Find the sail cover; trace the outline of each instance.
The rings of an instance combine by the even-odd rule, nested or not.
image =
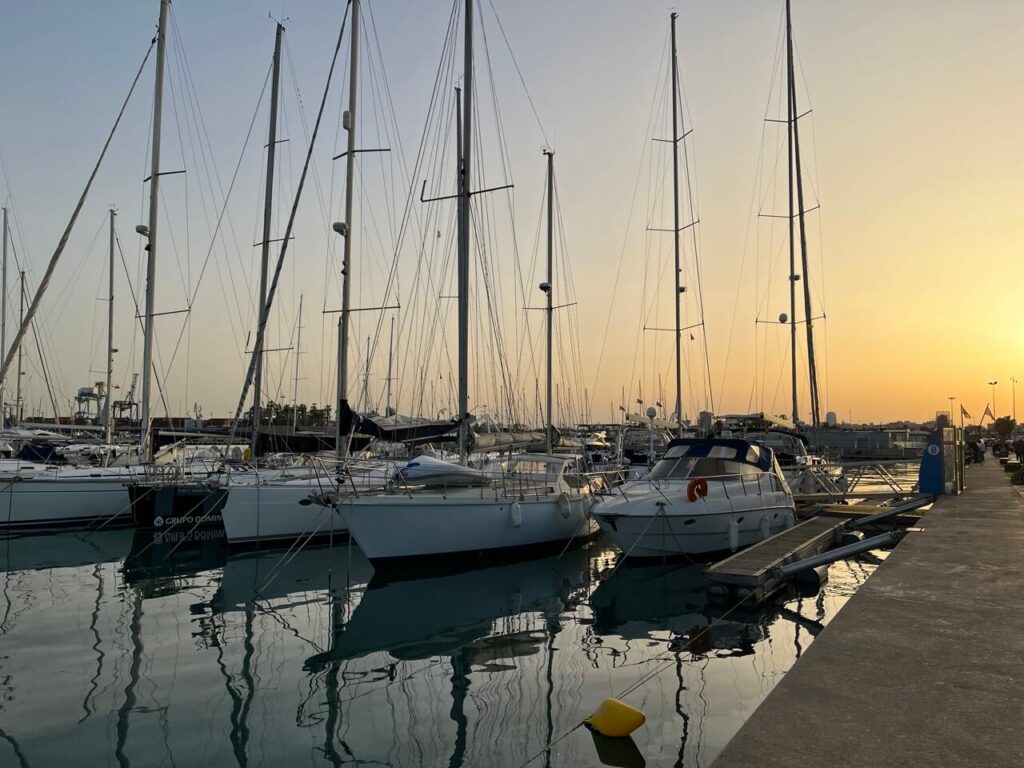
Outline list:
[[[344,400],[340,412],[342,434],[355,433],[377,438],[384,441],[411,444],[421,444],[440,441],[446,439],[454,441],[461,419],[453,419],[446,421],[417,421],[386,423],[377,422],[369,416],[356,414]]]

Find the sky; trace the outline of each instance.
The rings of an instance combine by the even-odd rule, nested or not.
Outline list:
[[[560,226],[555,299],[573,306],[557,312],[558,417],[611,419],[620,404],[673,400],[671,335],[645,329],[672,325],[671,238],[644,230],[668,226],[667,152],[650,140],[665,136],[665,74],[669,12],[678,11],[679,67],[685,90],[686,149],[702,279],[704,325],[685,346],[684,412],[789,411],[788,331],[772,319],[789,311],[781,223],[762,217],[784,207],[784,135],[763,119],[777,112],[781,1],[763,0],[667,4],[656,2],[486,0],[478,5],[479,185],[515,184],[514,190],[478,196],[474,215],[488,242],[475,272],[471,407],[500,412],[502,370],[527,419],[535,412],[543,373],[542,298],[544,147],[554,149]],[[957,400],[976,420],[994,395],[997,415],[1010,414],[1016,394],[1010,377],[1024,378],[1023,146],[1018,131],[1024,120],[1024,7],[1015,2],[931,0],[828,2],[793,1],[800,108],[813,110],[800,124],[808,200],[807,228],[822,406],[855,423],[929,419]],[[156,311],[192,310],[158,319],[158,365],[169,411],[225,416],[236,409],[254,329],[267,107],[262,97],[277,18],[287,22],[274,234],[282,236],[344,10],[342,2],[176,1],[173,7],[162,167],[187,173],[164,177]],[[362,308],[399,304],[403,309],[353,315],[352,379],[361,377],[371,336],[367,403],[381,410],[386,394],[390,318],[397,319],[392,389],[400,411],[431,415],[451,406],[454,339],[453,206],[419,203],[420,184],[436,197],[452,192],[451,92],[461,70],[461,50],[435,104],[430,101],[452,11],[449,2],[367,1],[358,132],[364,149],[387,142],[392,152],[361,156],[355,215],[353,304]],[[33,288],[38,283],[153,34],[159,4],[140,0],[81,2],[17,3],[0,26],[0,110],[1,196],[12,211],[13,243]],[[58,409],[66,413],[75,390],[104,378],[108,208],[116,204],[119,246],[115,291],[115,380],[125,392],[140,361],[141,340],[130,291],[141,293],[141,243],[133,228],[145,221],[153,62],[150,58],[42,306],[38,330]],[[344,218],[341,104],[347,97],[348,42],[344,43],[270,325],[267,397],[324,403],[333,398],[335,330],[340,242],[329,224]],[[34,343],[26,347],[25,410],[51,411]],[[685,321],[699,320],[693,242],[684,244]],[[294,364],[299,296],[303,302],[301,356]],[[8,339],[16,319],[17,288],[9,286]],[[799,399],[806,418],[805,355],[801,350]],[[413,169],[423,135],[432,137],[423,163]],[[491,339],[494,325],[503,327],[503,348]],[[497,134],[492,84],[503,130]]]

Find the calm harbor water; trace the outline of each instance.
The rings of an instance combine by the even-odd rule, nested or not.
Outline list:
[[[378,577],[354,544],[227,556],[215,540],[169,553],[169,545],[150,546],[131,530],[25,536],[0,540],[0,766],[177,766],[240,765],[484,766],[707,765],[877,564],[875,556],[832,565],[828,584],[814,596],[789,595],[755,611],[709,602],[700,565],[616,566],[616,553],[601,541],[551,557],[463,572],[390,580]],[[602,743],[585,728],[572,729],[608,696],[627,692],[624,699],[649,717],[630,743]]]

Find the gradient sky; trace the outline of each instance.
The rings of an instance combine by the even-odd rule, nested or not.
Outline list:
[[[814,290],[829,318],[819,330],[823,407],[858,422],[932,418],[954,394],[977,419],[992,394],[985,382],[997,379],[996,411],[1011,412],[1011,374],[1024,379],[1024,222],[1024,145],[1019,138],[1024,119],[1024,7],[1018,2],[930,0],[831,2],[794,1],[802,103],[809,97],[813,116],[801,124],[817,212],[808,217]],[[635,400],[638,378],[650,395],[658,372],[672,374],[663,340],[644,339],[638,325],[671,323],[668,307],[652,307],[655,268],[645,277],[644,225],[652,216],[644,154],[651,152],[647,118],[663,67],[670,6],[654,2],[493,0],[544,129],[542,135],[494,22],[491,0],[482,9],[495,69],[516,193],[521,260],[532,265],[546,140],[556,149],[559,196],[578,303],[578,343],[593,419],[608,418],[611,404]],[[765,326],[755,335],[754,316],[775,317],[789,307],[763,291],[774,253],[760,242],[751,199],[767,194],[757,182],[763,125],[779,31],[781,0],[679,3],[679,51],[695,160],[712,388],[718,411],[788,410],[783,329]],[[115,0],[103,3],[16,3],[0,27],[0,147],[6,166],[0,193],[15,210],[15,244],[36,280],[42,273],[153,32],[158,2]],[[288,18],[289,67],[285,75],[281,207],[289,202],[305,149],[294,83],[299,87],[307,124],[314,118],[342,11],[341,2],[177,1],[173,13],[222,185],[231,179],[269,64],[274,28],[267,14]],[[134,225],[144,220],[152,69],[150,62],[44,303],[43,340],[64,411],[74,389],[102,378],[105,310],[106,209],[116,203],[120,239],[133,274],[141,261]],[[254,275],[266,109],[262,110],[229,207],[238,250],[215,248],[167,383],[171,411],[182,412],[198,401],[208,416],[232,412],[244,374],[243,340],[254,314],[231,295],[246,296]],[[320,197],[306,196],[269,345],[288,347],[300,291],[306,304],[299,400],[323,402],[332,395],[334,329],[319,311],[337,307],[336,244],[328,223],[342,217],[337,115],[344,88],[334,87],[316,165]],[[449,2],[369,2],[386,70],[406,158],[416,153],[450,9]],[[219,192],[203,210],[200,164],[182,152],[173,105],[165,108],[164,168],[189,167],[190,184],[166,177],[166,214],[176,223],[163,229],[158,312],[182,308],[211,242],[204,216],[218,212]],[[128,382],[140,349],[123,273],[118,278],[117,381]],[[391,256],[375,252],[366,240],[355,303],[370,304]],[[159,347],[166,366],[183,325],[173,316],[161,321]],[[27,409],[40,408],[46,397],[37,363],[28,363]],[[268,363],[274,384],[289,399],[294,359]],[[687,413],[704,406],[703,394],[686,391]],[[355,335],[364,344],[371,320],[358,317]],[[380,390],[385,356],[377,354],[372,374]],[[522,281],[532,290],[542,276],[536,269]],[[381,192],[401,201],[405,188]],[[364,126],[363,147],[376,140]]]

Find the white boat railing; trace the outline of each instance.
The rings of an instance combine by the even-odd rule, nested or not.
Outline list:
[[[644,479],[636,482],[646,484],[663,495],[665,490],[674,491],[687,489],[692,481],[705,481],[708,486],[708,494],[697,498],[703,500],[712,500],[720,496],[730,501],[736,498],[748,498],[786,492],[786,485],[774,472],[760,472],[756,474],[732,474],[696,477],[676,478]],[[614,489],[628,499],[628,489],[624,486],[619,486]]]

